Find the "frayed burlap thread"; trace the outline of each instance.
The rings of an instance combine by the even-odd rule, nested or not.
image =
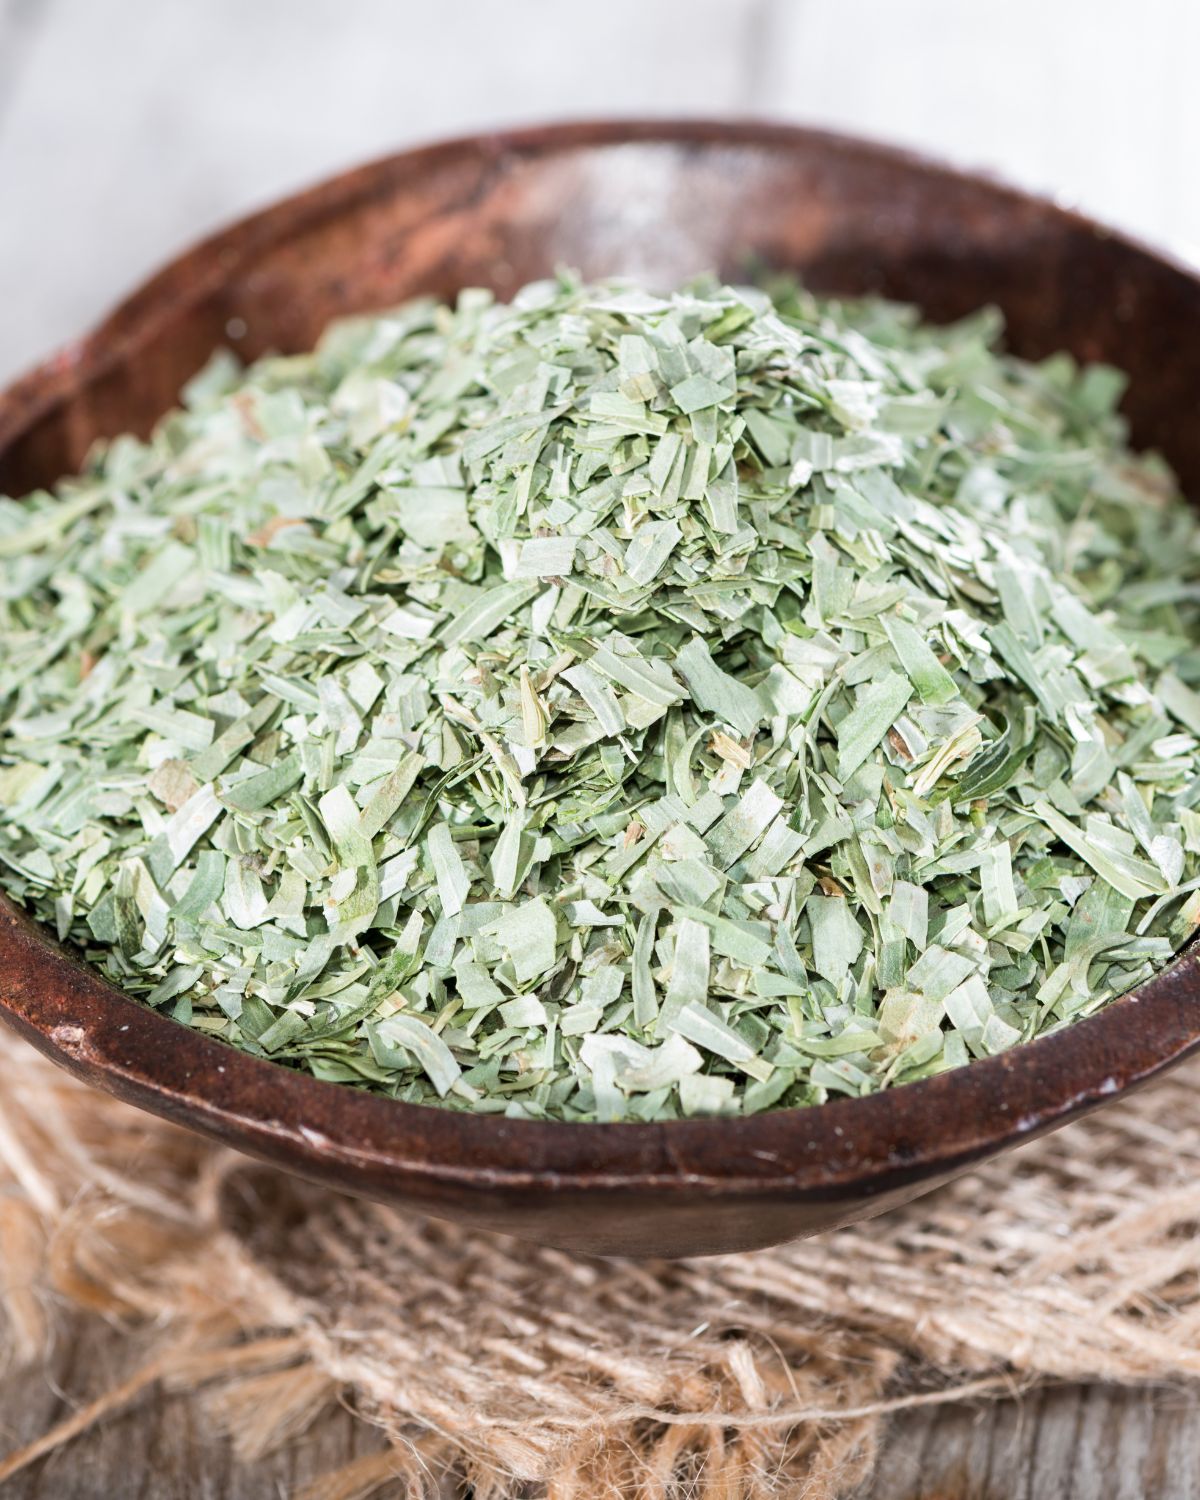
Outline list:
[[[313,1484],[302,1500],[360,1500],[380,1494],[441,1495],[471,1486],[478,1500],[533,1494],[552,1500],[762,1500],[777,1495],[836,1500],[869,1476],[886,1417],[912,1405],[973,1400],[1049,1379],[1139,1382],[1200,1377],[1200,1066],[1192,1066],[887,1218],[770,1252],[677,1262],[600,1262],[437,1223],[307,1186],[86,1089],[7,1036],[0,1040],[0,1306],[11,1360],[36,1363],[51,1337],[58,1302],[158,1336],[149,1362],[0,1467],[0,1480],[156,1387],[203,1404],[249,1462],[294,1439],[339,1401],[387,1436],[388,1446]]]

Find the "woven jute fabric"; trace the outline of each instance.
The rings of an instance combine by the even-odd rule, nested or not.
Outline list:
[[[65,1306],[155,1334],[157,1353],[130,1379],[79,1409],[70,1421],[0,1465],[0,1480],[156,1386],[203,1405],[248,1461],[292,1440],[339,1400],[388,1437],[387,1449],[315,1482],[306,1500],[355,1500],[371,1494],[442,1495],[471,1487],[478,1500],[517,1496],[753,1500],[778,1494],[824,1500],[852,1493],[871,1472],[884,1423],[916,1404],[977,1400],[1045,1380],[1147,1382],[1200,1376],[1200,1067],[1193,1064],[1131,1098],[993,1163],[885,1218],[770,1252],[672,1262],[601,1262],[424,1220],[305,1185],[84,1088],[8,1036],[0,1037],[0,1300],[9,1360],[37,1366]]]

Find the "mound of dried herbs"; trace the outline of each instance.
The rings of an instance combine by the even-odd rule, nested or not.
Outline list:
[[[408,1100],[558,1119],[653,1119],[808,1103],[918,1078],[1006,1048],[1094,1011],[1159,968],[1200,921],[1200,531],[1162,463],[1127,450],[1113,370],[1006,357],[993,313],[932,329],[909,308],[697,283],[671,297],[561,277],[500,305],[478,290],[331,327],[315,353],[238,366],[215,358],[146,445],[125,437],[96,451],[82,477],[0,507],[0,884],[133,996],[250,1052]]]

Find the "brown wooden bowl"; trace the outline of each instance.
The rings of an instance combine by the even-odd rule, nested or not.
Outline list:
[[[171,264],[88,337],[0,395],[0,491],[19,494],[76,469],[95,437],[149,429],[216,345],[229,342],[246,355],[309,348],[331,317],[476,283],[505,293],[565,262],[590,275],[629,273],[664,287],[713,266],[734,277],[768,266],[800,271],[815,289],[893,293],[943,320],[995,301],[1007,314],[1012,348],[1031,357],[1066,348],[1082,358],[1111,360],[1133,376],[1127,407],[1137,442],[1159,447],[1200,494],[1200,280],[1177,265],[1056,206],[885,148],[801,129],[761,124],[598,123],[475,137],[400,155],[339,177],[237,225]],[[0,1014],[45,1053],[117,1096],[332,1187],[594,1254],[683,1255],[753,1248],[829,1228],[909,1199],[977,1161],[1056,1126],[1176,1063],[1200,1044],[1200,974],[1190,953],[1098,1016],[1010,1053],[880,1095],[741,1119],[605,1125],[537,1123],[458,1114],[362,1094],[231,1050],[124,997],[5,901],[0,904]]]

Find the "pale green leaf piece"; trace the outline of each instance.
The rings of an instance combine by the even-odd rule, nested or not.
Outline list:
[[[883,617],[884,628],[902,667],[918,696],[927,704],[938,705],[948,704],[959,696],[959,690],[953,678],[931,648],[924,637],[912,624],[896,615],[888,614]]]
[[[912,696],[912,686],[907,677],[897,673],[890,673],[861,691],[854,709],[837,725],[837,777],[845,783],[877,748]]]
[[[444,1098],[460,1079],[462,1070],[450,1049],[439,1035],[420,1017],[402,1014],[395,1014],[377,1023],[377,1031],[385,1040],[410,1052],[433,1085],[440,1097]]]
[[[679,923],[676,932],[670,976],[658,1022],[659,1030],[671,1030],[679,1013],[689,1004],[703,1004],[707,997],[710,980],[711,950],[709,932],[706,925],[691,918],[686,918]]]
[[[767,715],[761,700],[754,690],[716,665],[706,643],[698,637],[693,637],[675,657],[674,666],[687,684],[692,699],[700,709],[714,718],[732,726],[742,735],[751,735]]]
[[[512,907],[494,923],[493,930],[497,941],[506,951],[519,984],[529,983],[554,967],[558,959],[556,944],[556,924],[554,912],[544,899],[538,898]]]
[[[443,823],[431,829],[427,837],[427,847],[434,870],[443,916],[455,916],[461,912],[470,890],[470,880],[463,862],[455,845],[450,827]]]
[[[773,1071],[771,1065],[757,1055],[754,1050],[740,1035],[702,1004],[694,1001],[683,1006],[671,1023],[675,1031],[707,1052],[719,1056],[732,1063],[752,1077],[765,1081]]]
[[[847,900],[841,897],[813,896],[806,906],[812,937],[813,966],[820,975],[834,985],[839,985],[847,976],[861,953],[865,941],[863,931]]]

